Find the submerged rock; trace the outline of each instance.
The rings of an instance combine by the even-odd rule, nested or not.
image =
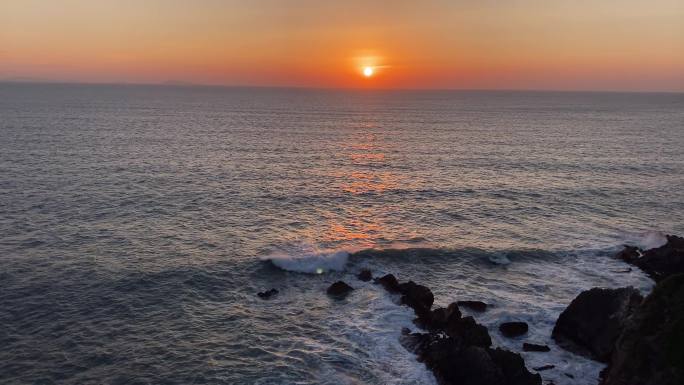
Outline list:
[[[684,384],[684,274],[678,274],[670,277],[657,284],[653,291],[625,322],[624,328],[615,345],[615,349],[610,358],[608,366],[603,372],[601,385],[673,385]]]
[[[546,345],[537,344],[529,343],[523,343],[523,351],[530,352],[549,352],[550,348]]]
[[[486,311],[487,307],[486,303],[479,301],[468,300],[464,301],[459,301],[456,303],[460,306],[466,307],[470,309],[478,312],[482,312]]]
[[[273,288],[266,291],[257,293],[257,296],[262,299],[267,299],[279,293],[279,292],[277,289]]]
[[[499,327],[500,332],[506,337],[510,338],[519,336],[524,334],[528,332],[528,327],[527,323],[519,321],[520,322],[508,322],[502,323]]]
[[[538,367],[534,367],[533,370],[538,371],[543,371],[555,368],[555,365],[549,364],[550,365],[545,365]]]
[[[613,350],[615,342],[623,329],[625,320],[641,302],[643,298],[635,288],[610,289],[596,288],[581,292],[560,315],[551,335],[560,347],[578,354],[583,355],[601,362],[607,362]]]
[[[371,280],[372,278],[372,274],[370,269],[366,269],[364,268],[358,273],[357,278],[362,281],[367,282]]]
[[[632,246],[627,246],[615,256],[626,262],[634,265],[638,267],[656,281],[660,281],[674,274],[684,273],[684,238],[672,235],[666,235],[667,243],[662,246],[644,251]]]
[[[344,297],[350,293],[354,289],[343,281],[338,281],[334,283],[327,289],[327,294],[333,296],[340,297]]]

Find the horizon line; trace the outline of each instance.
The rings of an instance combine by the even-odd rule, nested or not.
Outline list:
[[[162,82],[134,82],[78,81],[42,79],[0,79],[0,84],[74,85],[95,86],[145,86],[168,87],[188,87],[250,89],[280,89],[334,91],[383,91],[414,92],[418,91],[431,92],[516,92],[583,93],[631,93],[654,94],[684,94],[684,90],[631,90],[609,89],[585,89],[521,88],[418,88],[358,87],[337,87],[315,86],[277,85],[253,85],[197,83],[171,80]]]

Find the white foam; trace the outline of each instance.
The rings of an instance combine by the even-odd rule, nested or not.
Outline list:
[[[298,272],[314,274],[322,274],[331,271],[343,271],[348,261],[349,253],[345,251],[321,251],[308,247],[301,247],[299,249],[269,256],[266,259],[270,260],[274,265],[284,270]]]
[[[646,250],[659,247],[665,245],[667,242],[667,238],[663,233],[656,231],[647,231],[647,232],[640,234],[636,241],[636,245],[642,249]]]

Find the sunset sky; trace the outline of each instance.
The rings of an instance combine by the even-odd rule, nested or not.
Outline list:
[[[167,81],[227,85],[397,88],[556,89],[684,91],[684,0],[599,0],[542,0],[364,1],[262,0],[248,1],[194,0],[43,1],[35,0],[1,0],[0,5],[0,80],[39,79],[52,81],[161,83]],[[362,76],[366,65],[374,69],[371,77]]]

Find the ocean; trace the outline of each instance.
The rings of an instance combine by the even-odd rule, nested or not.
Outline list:
[[[545,383],[595,385],[602,365],[560,349],[549,337],[557,316],[580,291],[593,287],[635,286],[647,294],[654,283],[641,272],[610,257],[626,243],[649,247],[664,243],[663,233],[684,235],[684,94],[479,91],[392,91],[118,85],[0,84],[0,384],[436,384],[432,374],[398,343],[402,326],[415,330],[413,311],[376,285],[355,279],[361,267],[428,285],[442,307],[456,300],[483,300],[492,306],[474,317],[489,328],[494,344],[520,353],[522,341],[549,344],[551,353],[522,353],[529,368],[552,363],[556,368],[541,373]],[[529,322],[529,335],[512,340],[499,335],[497,324],[514,319]],[[325,289],[340,278],[357,289],[343,301],[327,297]],[[280,292],[264,301],[255,293],[274,287]]]

